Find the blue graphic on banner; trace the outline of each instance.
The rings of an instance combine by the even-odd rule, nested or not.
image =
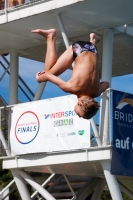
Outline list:
[[[111,173],[115,175],[133,176],[133,95],[117,91],[112,91],[113,93],[113,141],[112,159],[111,168]]]

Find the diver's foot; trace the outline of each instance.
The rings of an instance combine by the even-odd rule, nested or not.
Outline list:
[[[45,72],[43,71],[39,72],[36,74],[36,79],[38,83],[45,82],[46,81]]]
[[[100,43],[100,38],[94,33],[91,33],[90,36],[90,42],[92,42],[95,46],[99,41]]]
[[[47,39],[48,38],[52,36],[52,37],[56,36],[56,30],[54,29],[45,30],[39,29],[34,29],[36,30],[31,30],[32,33],[36,33],[41,35]]]

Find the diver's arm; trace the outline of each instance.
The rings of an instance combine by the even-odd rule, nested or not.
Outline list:
[[[97,97],[101,95],[101,93],[103,93],[108,87],[109,89],[109,82],[103,81],[105,82],[100,82],[99,92],[98,93],[95,97]]]
[[[45,73],[46,79],[46,80],[51,82],[59,86],[63,91],[67,92],[71,92],[71,89],[69,88],[71,88],[69,83],[67,82],[66,82],[60,78],[54,75],[47,72]]]

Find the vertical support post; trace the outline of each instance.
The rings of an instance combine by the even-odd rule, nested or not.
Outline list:
[[[8,5],[8,0],[5,0],[5,8],[4,9],[6,17],[6,21],[8,22],[8,15],[7,11]]]
[[[61,32],[63,38],[66,48],[66,50],[69,46],[70,45],[69,42],[66,32],[62,19],[60,15],[60,14],[55,15],[57,16],[57,19]]]
[[[105,30],[104,29],[103,36],[103,48],[102,63],[102,81],[108,81],[111,85],[112,69],[112,63],[113,47],[113,30],[109,29]]]
[[[60,28],[63,39],[66,47],[66,49],[70,46],[69,42],[65,28],[60,14],[56,14],[58,23]],[[74,63],[72,63],[72,67],[74,67]]]
[[[46,83],[48,82],[43,82],[39,84],[37,91],[34,98],[34,101],[39,100],[40,100],[43,92],[46,86]]]
[[[31,200],[30,194],[27,187],[24,179],[19,175],[15,169],[12,169],[11,171],[13,175],[15,182],[19,191],[20,195],[22,199],[23,200]]]
[[[58,41],[57,43],[56,41],[56,52],[58,55],[59,49],[60,51],[61,42],[62,41]]]
[[[10,104],[14,104],[18,103],[18,54],[16,52],[12,51],[10,54]]]
[[[105,179],[100,179],[97,185],[91,198],[91,200],[97,200],[95,199],[100,200],[101,195],[104,188],[106,181],[105,183]]]
[[[102,68],[102,81],[108,81],[111,85],[112,69],[112,63],[113,45],[113,30],[109,29],[108,30],[104,30],[103,35],[103,49]],[[106,145],[108,144],[108,138],[109,130],[108,126],[109,122],[109,104],[108,99],[107,92],[104,92],[101,99],[101,104],[100,123],[100,136],[103,134],[104,141],[103,144]],[[113,200],[122,200],[122,196],[120,190],[116,177],[110,173],[110,168],[111,166],[110,161],[101,161],[101,162],[106,180],[111,194]]]
[[[10,60],[11,58],[10,63],[10,104],[17,104],[18,102],[18,54],[16,52],[12,51],[10,55]],[[15,169],[12,169],[11,171],[14,177],[14,179],[18,188],[19,192],[21,196],[22,200],[31,200],[29,192],[24,181],[21,176],[18,173],[17,174]],[[7,154],[8,156],[12,153],[6,152],[9,154]]]
[[[100,103],[101,107],[100,118],[100,127],[99,125],[100,129],[99,127],[100,133],[100,140],[102,141],[102,145],[105,146],[107,146],[109,141],[109,91],[105,91],[101,96],[101,100]]]
[[[99,146],[103,145],[102,144],[101,139],[100,139],[96,125],[94,121],[94,118],[91,118],[90,121],[94,134],[98,145]]]
[[[115,199],[119,200],[123,200],[119,186],[119,185],[117,181],[116,176],[115,176],[110,173],[110,168],[111,166],[110,161],[101,161],[102,166],[106,180],[112,197],[112,200],[117,200]]]
[[[102,65],[102,81],[108,81],[111,85],[112,69],[112,63],[113,45],[113,30],[109,29],[105,30],[104,29],[103,36],[103,48]],[[101,106],[100,119],[100,129],[99,127],[101,142],[103,139],[103,145],[107,145],[108,144],[109,126],[109,96],[107,92],[104,92],[101,97],[101,103],[100,101]]]

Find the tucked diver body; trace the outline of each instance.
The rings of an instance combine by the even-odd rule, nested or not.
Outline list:
[[[93,98],[97,97],[109,87],[109,82],[99,82],[98,63],[98,55],[96,45],[100,40],[98,36],[94,33],[90,33],[90,42],[79,41],[74,43],[57,59],[56,48],[56,30],[52,29],[46,30],[37,29],[32,31],[33,33],[37,33],[43,36],[47,41],[47,50],[45,60],[45,71],[38,72],[35,79],[39,82],[43,82],[48,81],[52,82],[57,85],[66,92],[77,95],[78,101],[75,107],[75,111],[79,116],[84,118],[89,119],[95,115],[100,105]],[[70,67],[74,60],[75,61],[73,71],[70,80],[66,82],[58,77],[61,74]]]

